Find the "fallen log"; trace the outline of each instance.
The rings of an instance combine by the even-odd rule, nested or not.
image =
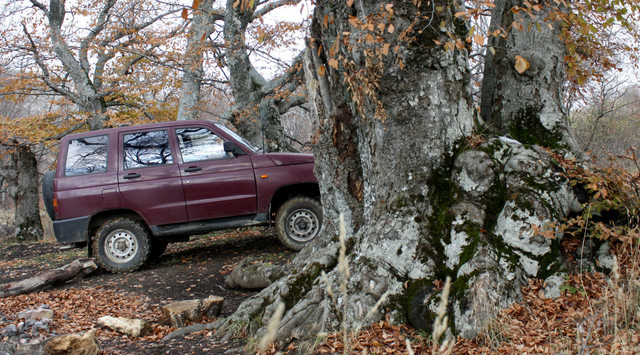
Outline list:
[[[38,275],[24,280],[7,283],[0,285],[0,297],[6,297],[15,295],[28,293],[40,290],[48,286],[58,284],[74,278],[81,273],[84,277],[98,268],[92,259],[84,259],[82,260],[76,260],[59,268],[47,271]]]

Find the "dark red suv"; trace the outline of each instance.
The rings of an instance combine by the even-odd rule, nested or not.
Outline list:
[[[219,229],[274,223],[278,237],[289,248],[299,250],[317,236],[323,223],[318,183],[313,173],[314,162],[311,154],[277,153],[263,153],[225,126],[205,121],[176,121],[109,129],[69,135],[61,140],[57,169],[46,174],[43,179],[43,196],[59,244],[86,244],[101,267],[112,272],[126,272],[138,269],[151,258],[162,254],[169,242],[186,240],[189,236]]]

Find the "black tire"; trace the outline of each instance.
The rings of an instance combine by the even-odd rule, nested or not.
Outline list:
[[[138,270],[149,260],[151,253],[151,246],[149,233],[143,222],[129,218],[123,217],[116,217],[107,220],[98,230],[93,240],[92,251],[98,265],[102,268],[113,273],[119,273],[132,272]]]
[[[52,221],[55,221],[55,214],[53,202],[53,193],[54,195],[53,186],[53,182],[55,175],[55,171],[49,171],[44,174],[42,181],[42,191],[44,204],[47,212]]]
[[[288,248],[298,251],[315,239],[319,235],[322,225],[322,208],[320,204],[317,200],[307,197],[295,197],[285,202],[279,209],[276,215],[275,229],[279,240]]]
[[[150,259],[151,260],[157,259],[158,258],[165,252],[168,245],[168,243],[163,241],[153,241],[151,246]]]

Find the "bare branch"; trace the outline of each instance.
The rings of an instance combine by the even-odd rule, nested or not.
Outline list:
[[[49,14],[49,11],[44,4],[41,3],[36,0],[30,0],[30,1],[33,5],[41,10],[47,15]]]
[[[261,17],[277,8],[284,6],[291,5],[295,5],[301,2],[301,0],[277,0],[279,1],[270,2],[260,9],[255,11],[253,15],[253,19],[256,19]],[[260,4],[265,3],[264,1]]]
[[[90,72],[90,67],[88,59],[88,52],[89,46],[97,36],[104,28],[109,19],[110,15],[110,11],[116,3],[116,0],[108,0],[100,13],[96,26],[92,28],[87,36],[81,41],[80,50],[80,61],[82,66],[86,72]]]

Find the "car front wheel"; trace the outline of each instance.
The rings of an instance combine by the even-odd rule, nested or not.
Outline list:
[[[120,217],[116,217],[108,220],[99,228],[93,241],[93,254],[99,266],[108,271],[114,273],[118,273],[131,272],[139,269],[149,260],[151,252],[151,245],[148,231],[142,222],[130,218]]]
[[[322,224],[322,208],[320,204],[317,200],[307,197],[295,197],[284,203],[279,209],[276,215],[276,220],[275,227],[279,240],[288,248],[298,251],[308,244],[318,236],[320,232]]]

